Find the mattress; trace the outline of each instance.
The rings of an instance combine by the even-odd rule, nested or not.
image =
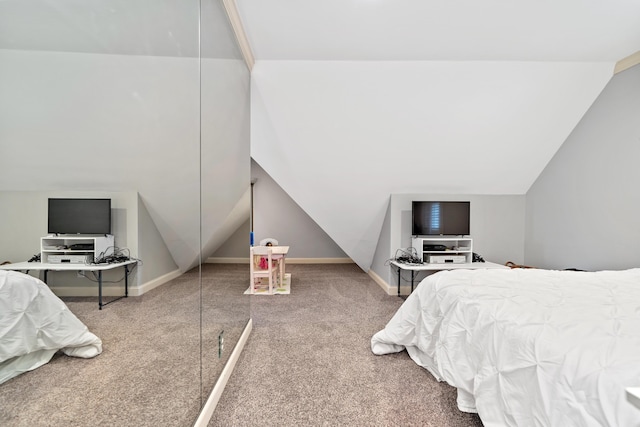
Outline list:
[[[585,272],[532,269],[490,270],[443,270],[424,279],[383,329],[371,338],[371,350],[378,355],[406,350],[414,361],[430,371],[434,377],[458,388],[458,409],[468,412],[478,412],[485,426],[640,426],[640,410],[626,400],[625,387],[640,387],[640,270]]]
[[[20,374],[37,368],[48,362],[59,349],[69,356],[84,358],[94,357],[102,352],[102,341],[88,329],[48,287],[48,286],[38,279],[20,272],[0,270],[0,384]]]

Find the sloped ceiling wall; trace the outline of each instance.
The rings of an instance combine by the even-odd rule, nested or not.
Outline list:
[[[361,61],[272,61],[258,60],[252,71],[251,126],[251,155],[296,202],[365,272],[370,268],[390,194],[400,192],[462,194],[524,194],[576,125],[612,76],[614,62],[416,61],[394,62]]]
[[[387,61],[446,60],[559,61],[618,61],[640,49],[638,18],[640,14],[640,2],[633,0],[588,1],[580,0],[522,0],[511,2],[500,0],[325,0],[319,1],[265,0],[235,0],[256,60],[346,60]]]

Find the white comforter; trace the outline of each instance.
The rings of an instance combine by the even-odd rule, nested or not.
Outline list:
[[[414,361],[427,369],[439,380],[445,381],[458,389],[458,406],[461,411],[478,412],[485,426],[640,426],[640,411],[626,400],[625,387],[640,386],[640,269],[594,272],[553,271],[536,269],[508,270],[460,270],[439,272],[426,278],[408,298],[384,329],[373,336],[371,346],[376,355],[407,350]]]
[[[43,282],[31,276],[17,272],[0,270],[0,384],[24,372],[32,370],[48,362],[58,349],[70,356],[89,358],[100,354],[102,350],[102,341],[90,331]]]

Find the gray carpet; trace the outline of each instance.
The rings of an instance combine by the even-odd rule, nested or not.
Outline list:
[[[97,298],[63,298],[69,307],[103,342],[104,352],[94,359],[78,359],[58,354],[46,365],[12,379],[0,386],[0,427],[71,426],[188,426],[193,424],[199,412],[202,399],[206,398],[249,317],[249,300],[242,293],[248,285],[249,274],[247,265],[206,265],[202,266],[203,302],[203,368],[200,370],[200,282],[197,269],[141,296],[121,299],[98,311]],[[217,352],[217,336],[223,330],[229,350],[219,359]]]
[[[355,265],[287,265],[287,271],[292,273],[291,295],[251,296],[251,313],[254,329],[219,402],[209,426],[482,426],[477,415],[463,413],[457,410],[455,389],[443,383],[439,383],[425,370],[414,363],[405,352],[382,356],[374,356],[370,349],[370,337],[383,327],[404,300],[387,294]]]
[[[140,297],[132,297],[115,302],[99,312],[95,298],[66,298],[67,305],[104,343],[104,353],[87,361],[57,354],[49,364],[0,385],[0,427],[75,426],[103,425],[116,426],[190,426],[197,416],[202,398],[207,396],[251,313],[254,329],[212,418],[210,426],[312,426],[316,425],[385,426],[482,426],[477,416],[459,412],[455,405],[455,390],[446,384],[438,383],[404,353],[376,357],[370,350],[370,337],[386,324],[403,300],[386,294],[355,265],[286,265],[292,275],[292,295],[262,296],[245,296],[249,275],[247,265],[208,265],[203,265],[203,367],[200,371],[199,282],[197,271],[192,271]],[[217,336],[224,330],[226,350],[221,360],[217,356]]]

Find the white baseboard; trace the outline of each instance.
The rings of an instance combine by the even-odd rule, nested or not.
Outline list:
[[[398,290],[397,285],[393,286],[389,284],[382,278],[376,273],[372,270],[368,270],[368,274],[385,292],[389,295],[398,295]],[[411,290],[411,285],[401,285],[400,290],[400,295],[409,295]]]
[[[89,285],[82,285],[73,287],[69,286],[51,286],[51,290],[59,297],[97,297],[98,293],[98,287],[96,282]],[[182,275],[181,271],[177,269],[138,286],[133,286],[129,285],[129,296],[139,296],[168,282]],[[103,296],[121,296],[124,292],[124,282],[116,285],[110,284],[103,284]]]
[[[134,296],[139,296],[168,282],[184,274],[178,269],[177,269],[145,283],[135,287],[130,287],[129,291],[129,295]]]
[[[348,258],[292,258],[286,257],[286,264],[350,264],[355,262],[352,259]],[[215,257],[210,257],[206,259],[205,263],[218,264],[249,264],[249,258]]]
[[[387,294],[391,295],[391,291],[392,289],[390,285],[383,279],[377,273],[370,269],[368,272],[368,274]]]
[[[205,427],[208,425],[211,418],[227,383],[233,371],[241,353],[252,330],[252,319],[250,318],[242,333],[229,358],[201,411],[193,427]]]

